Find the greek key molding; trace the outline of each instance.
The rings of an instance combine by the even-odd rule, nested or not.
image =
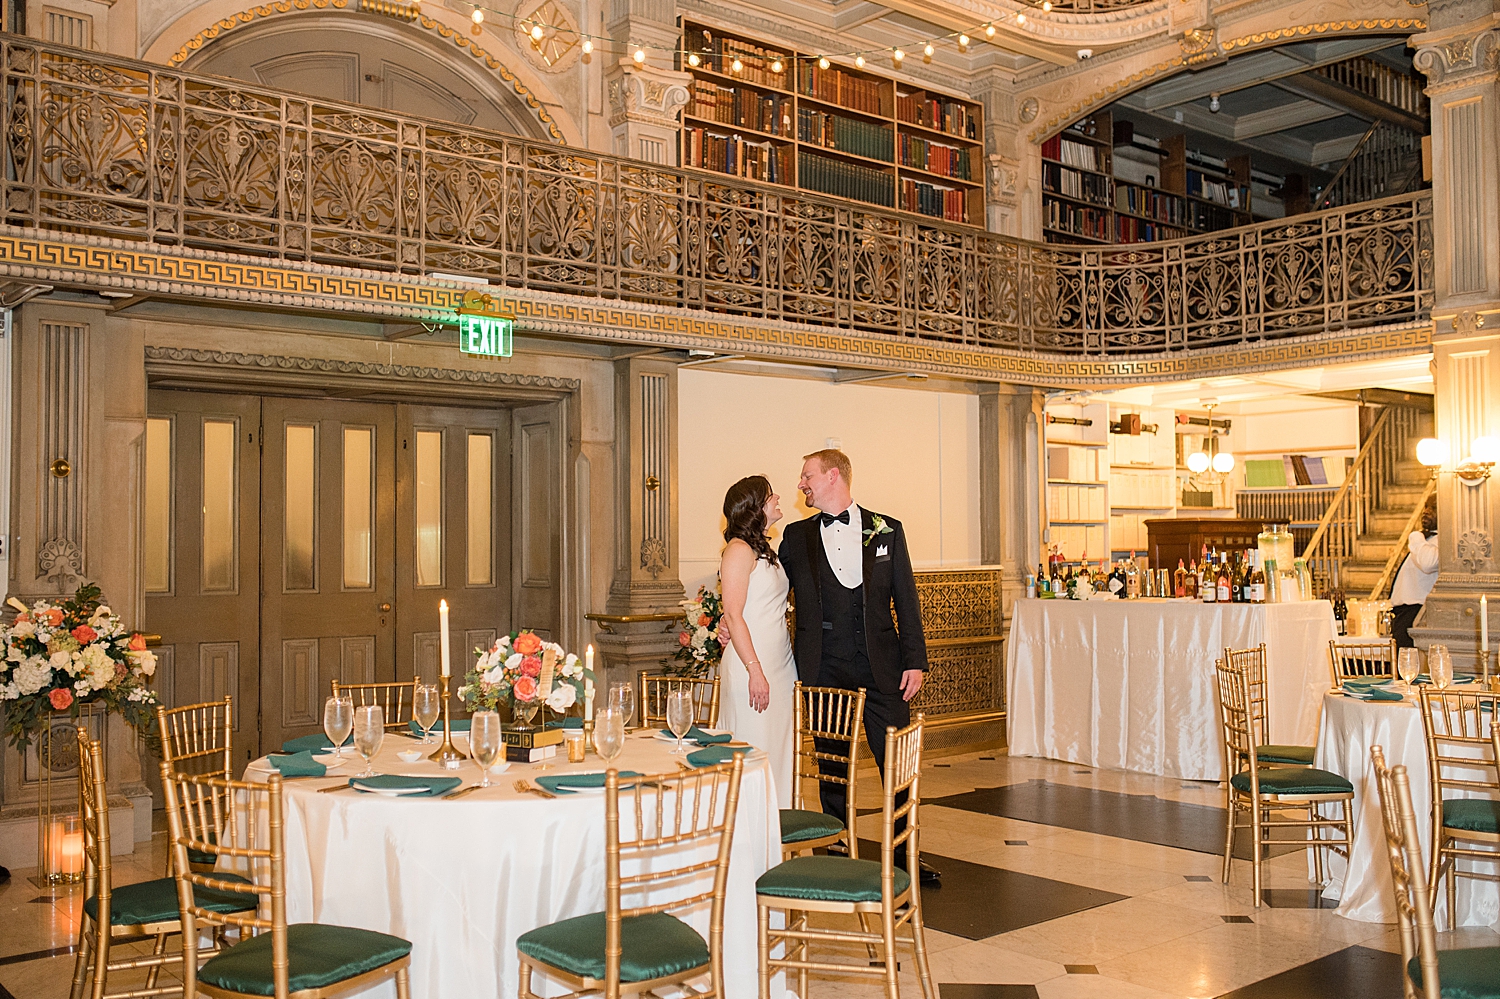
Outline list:
[[[146,362],[170,362],[266,371],[337,375],[353,375],[386,379],[434,381],[479,386],[511,387],[575,393],[581,386],[580,379],[479,370],[455,369],[408,365],[393,365],[355,361],[166,347],[147,345],[144,352]]]

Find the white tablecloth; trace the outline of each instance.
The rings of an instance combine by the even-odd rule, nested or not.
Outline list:
[[[1424,731],[1419,711],[1414,701],[1363,701],[1328,692],[1324,699],[1315,766],[1345,776],[1354,785],[1354,845],[1347,867],[1342,858],[1330,853],[1327,871],[1331,880],[1323,896],[1339,900],[1338,914],[1358,921],[1396,923],[1392,882],[1384,837],[1377,783],[1370,760],[1370,746],[1382,745],[1389,766],[1406,765],[1423,855],[1431,860],[1431,791]],[[1495,924],[1500,908],[1500,890],[1496,883],[1461,877],[1457,883],[1457,907],[1460,926],[1486,926]],[[1437,928],[1449,928],[1445,890],[1437,890]],[[1497,865],[1486,865],[1493,873]]]
[[[323,781],[286,783],[287,920],[338,924],[390,933],[412,942],[411,992],[414,999],[467,999],[515,996],[518,985],[517,937],[523,932],[562,919],[604,910],[605,874],[604,798],[602,792],[563,795],[553,801],[513,791],[514,779],[540,775],[536,766],[518,764],[490,779],[498,786],[451,801],[428,798],[401,799],[354,792],[318,793]],[[724,977],[727,997],[753,999],[757,988],[756,878],[781,860],[778,806],[764,754],[755,752],[744,769],[727,887],[724,941]],[[631,736],[616,766],[645,773],[676,772],[670,746],[642,733]],[[374,767],[385,773],[439,775],[436,763],[403,764],[394,753],[420,745],[404,737],[387,737]],[[550,773],[602,770],[604,761],[591,754],[584,765],[558,764]],[[708,938],[707,905],[686,920]],[[356,995],[394,997],[392,981]],[[477,783],[478,766],[467,763],[455,775]],[[538,993],[561,994],[561,988],[537,978]],[[782,977],[773,982],[778,999],[784,990]],[[338,772],[358,773],[361,760]],[[246,777],[256,779],[257,764],[252,763]],[[691,893],[674,889],[672,898]]]
[[[1310,745],[1316,732],[1318,697],[1328,687],[1327,643],[1335,636],[1332,609],[1327,601],[1279,604],[1208,604],[1184,600],[1058,600],[1024,599],[1015,601],[1008,651],[1008,733],[1010,755],[1043,757],[1082,764],[1200,780],[1224,780],[1223,741],[1213,664],[1226,647],[1241,649],[1267,643],[1269,696],[1268,721],[1271,742]]]

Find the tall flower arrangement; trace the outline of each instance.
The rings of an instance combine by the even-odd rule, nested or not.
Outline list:
[[[724,644],[719,632],[723,614],[723,603],[718,581],[712,590],[701,585],[696,597],[680,603],[684,611],[684,626],[677,636],[679,648],[672,658],[663,662],[664,671],[671,675],[690,677],[702,677],[717,669],[722,658]]]
[[[13,598],[6,602],[19,613],[9,625],[0,625],[0,646],[5,653],[0,665],[0,706],[3,710],[6,736],[14,748],[24,749],[54,711],[76,711],[79,703],[101,703],[137,730],[153,751],[159,751],[159,736],[153,723],[157,697],[149,685],[156,668],[156,656],[147,649],[143,635],[128,631],[108,606],[101,603],[99,587],[87,583],[60,604],[41,600],[29,607]]]
[[[458,694],[469,710],[494,710],[501,704],[510,706],[513,717],[543,707],[561,716],[585,696],[586,685],[595,679],[577,655],[565,651],[560,645],[544,641],[532,631],[521,631],[501,637],[490,649],[476,648],[477,662],[467,673]],[[545,675],[544,663],[548,652],[552,652],[553,672],[550,678]]]

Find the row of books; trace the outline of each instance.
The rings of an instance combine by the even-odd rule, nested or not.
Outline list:
[[[1211,201],[1238,210],[1242,204],[1241,186],[1211,178],[1194,170],[1188,170],[1186,174],[1186,188],[1189,195]]]
[[[968,107],[960,103],[911,94],[897,94],[897,117],[901,121],[971,139],[977,139],[977,121]]]
[[[744,178],[782,184],[792,184],[794,176],[791,146],[778,146],[769,142],[758,142],[735,135],[723,135],[700,128],[685,129],[688,165]]]
[[[802,141],[873,159],[889,162],[893,159],[893,131],[888,127],[804,108],[798,108],[797,138]]]
[[[800,181],[802,188],[888,207],[894,207],[894,188],[891,175],[888,171],[840,161],[805,151],[801,158]]]
[[[724,87],[702,79],[694,81],[692,105],[688,113],[692,116],[778,135],[790,135],[793,99],[779,95],[768,95],[745,88]]]
[[[1115,186],[1115,206],[1117,210],[1150,217],[1158,221],[1182,226],[1184,217],[1184,201],[1179,197],[1156,189],[1121,183]]]
[[[903,133],[899,138],[899,161],[901,165],[966,180],[971,179],[968,150],[947,146]]]
[[[1108,241],[1112,238],[1109,211],[1090,208],[1044,199],[1045,225],[1049,228],[1069,233]]]
[[[1182,238],[1188,234],[1187,230],[1153,221],[1149,221],[1123,215],[1116,215],[1116,242],[1124,243],[1131,242],[1144,242]]]
[[[1282,455],[1280,459],[1253,459],[1245,461],[1245,485],[1250,488],[1283,488],[1295,485],[1302,486],[1321,486],[1342,485],[1345,459],[1334,457],[1327,458],[1297,454]]]
[[[904,210],[954,222],[968,222],[966,192],[906,179],[901,182],[901,196],[900,207]]]
[[[882,82],[853,76],[834,67],[824,70],[814,60],[798,64],[798,89],[802,94],[852,109],[876,115],[882,115],[888,113],[883,105],[882,94],[887,88]]]
[[[1099,172],[1107,172],[1101,161],[1100,150],[1094,146],[1067,139],[1056,135],[1042,144],[1042,158],[1060,162],[1067,166]]]
[[[1185,207],[1186,223],[1193,228],[1204,230],[1214,230],[1231,227],[1242,224],[1243,217],[1230,209],[1196,202],[1188,202]]]
[[[786,53],[757,46],[732,38],[715,35],[706,28],[692,33],[688,36],[697,42],[697,49],[706,69],[726,75],[734,74],[750,82],[787,90],[787,71],[790,61]],[[781,72],[773,72],[770,66],[779,60],[782,67]],[[736,73],[732,67],[736,58],[741,61],[741,69]]]
[[[1056,164],[1043,163],[1043,190],[1077,199],[1089,201],[1104,205],[1111,204],[1111,182],[1109,177],[1093,174],[1086,174],[1062,167]]]

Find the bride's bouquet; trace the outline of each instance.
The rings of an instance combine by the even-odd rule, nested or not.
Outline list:
[[[680,603],[684,611],[684,628],[678,634],[679,648],[672,658],[663,662],[664,671],[670,675],[689,677],[702,677],[717,669],[722,658],[724,645],[719,631],[723,613],[722,596],[717,582],[712,590],[700,586],[697,597]]]

